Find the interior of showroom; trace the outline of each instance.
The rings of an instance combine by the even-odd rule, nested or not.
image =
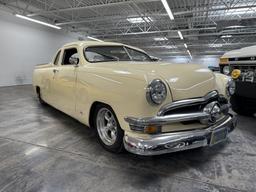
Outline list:
[[[249,192],[256,192],[256,0],[14,0],[0,0],[0,169],[0,191],[158,191]]]

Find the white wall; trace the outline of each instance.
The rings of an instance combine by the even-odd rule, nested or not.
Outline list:
[[[5,86],[25,84],[30,84],[32,80],[32,73],[33,69],[36,64],[46,63],[52,60],[53,56],[59,47],[68,42],[77,41],[77,36],[73,34],[64,32],[63,30],[58,30],[47,27],[18,18],[8,13],[0,11],[0,86]]]

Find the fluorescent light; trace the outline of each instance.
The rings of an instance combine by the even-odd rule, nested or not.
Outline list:
[[[149,17],[136,17],[134,18],[127,18],[127,22],[128,21],[131,23],[141,23],[150,22],[153,20]]]
[[[156,41],[165,41],[169,39],[165,37],[164,37],[157,37],[153,39]]]
[[[183,37],[181,32],[179,31],[178,30],[178,34],[181,40],[183,40]]]
[[[167,0],[161,0],[163,5],[171,20],[174,20],[174,17],[172,12],[167,2]]]
[[[222,35],[221,38],[231,38],[233,36],[231,35]]]
[[[37,23],[43,25],[57,29],[61,29],[61,27],[58,27],[58,26],[47,23],[37,20],[24,16],[17,14],[15,16],[29,21]]]
[[[102,40],[89,36],[87,36],[87,38],[95,41],[104,42]]]
[[[192,60],[192,56],[189,50],[187,50],[187,52],[189,55]]]
[[[231,25],[233,26],[224,27],[228,29],[233,28],[241,28],[246,26],[238,25]]]
[[[218,48],[218,47],[222,47],[224,45],[220,44],[210,44],[209,47]]]
[[[185,48],[187,48],[187,44],[185,42],[184,44]]]

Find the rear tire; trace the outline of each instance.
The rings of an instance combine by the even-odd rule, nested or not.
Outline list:
[[[46,105],[45,101],[42,99],[41,95],[41,91],[39,87],[37,87],[36,90],[38,100],[41,105]]]
[[[95,109],[94,112],[93,121],[93,125],[96,130],[98,139],[101,145],[107,150],[114,153],[119,153],[123,151],[123,142],[124,132],[121,128],[118,121],[116,116],[112,108],[107,105],[102,104],[98,104]]]
[[[246,108],[245,102],[244,104],[243,99],[236,96],[232,96],[230,100],[232,106],[232,110],[235,112],[240,115],[247,116],[253,116],[254,112],[253,110],[249,109],[248,110],[248,105]]]

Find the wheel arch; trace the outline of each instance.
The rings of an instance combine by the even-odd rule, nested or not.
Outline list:
[[[37,84],[35,87],[35,90],[38,95],[40,92],[40,88]]]
[[[95,119],[93,119],[96,107],[96,106],[101,105],[105,105],[110,107],[114,112],[115,114],[115,112],[112,107],[108,104],[103,102],[98,101],[94,101],[91,106],[90,108],[89,115],[89,125],[92,129],[93,127],[93,120]]]

